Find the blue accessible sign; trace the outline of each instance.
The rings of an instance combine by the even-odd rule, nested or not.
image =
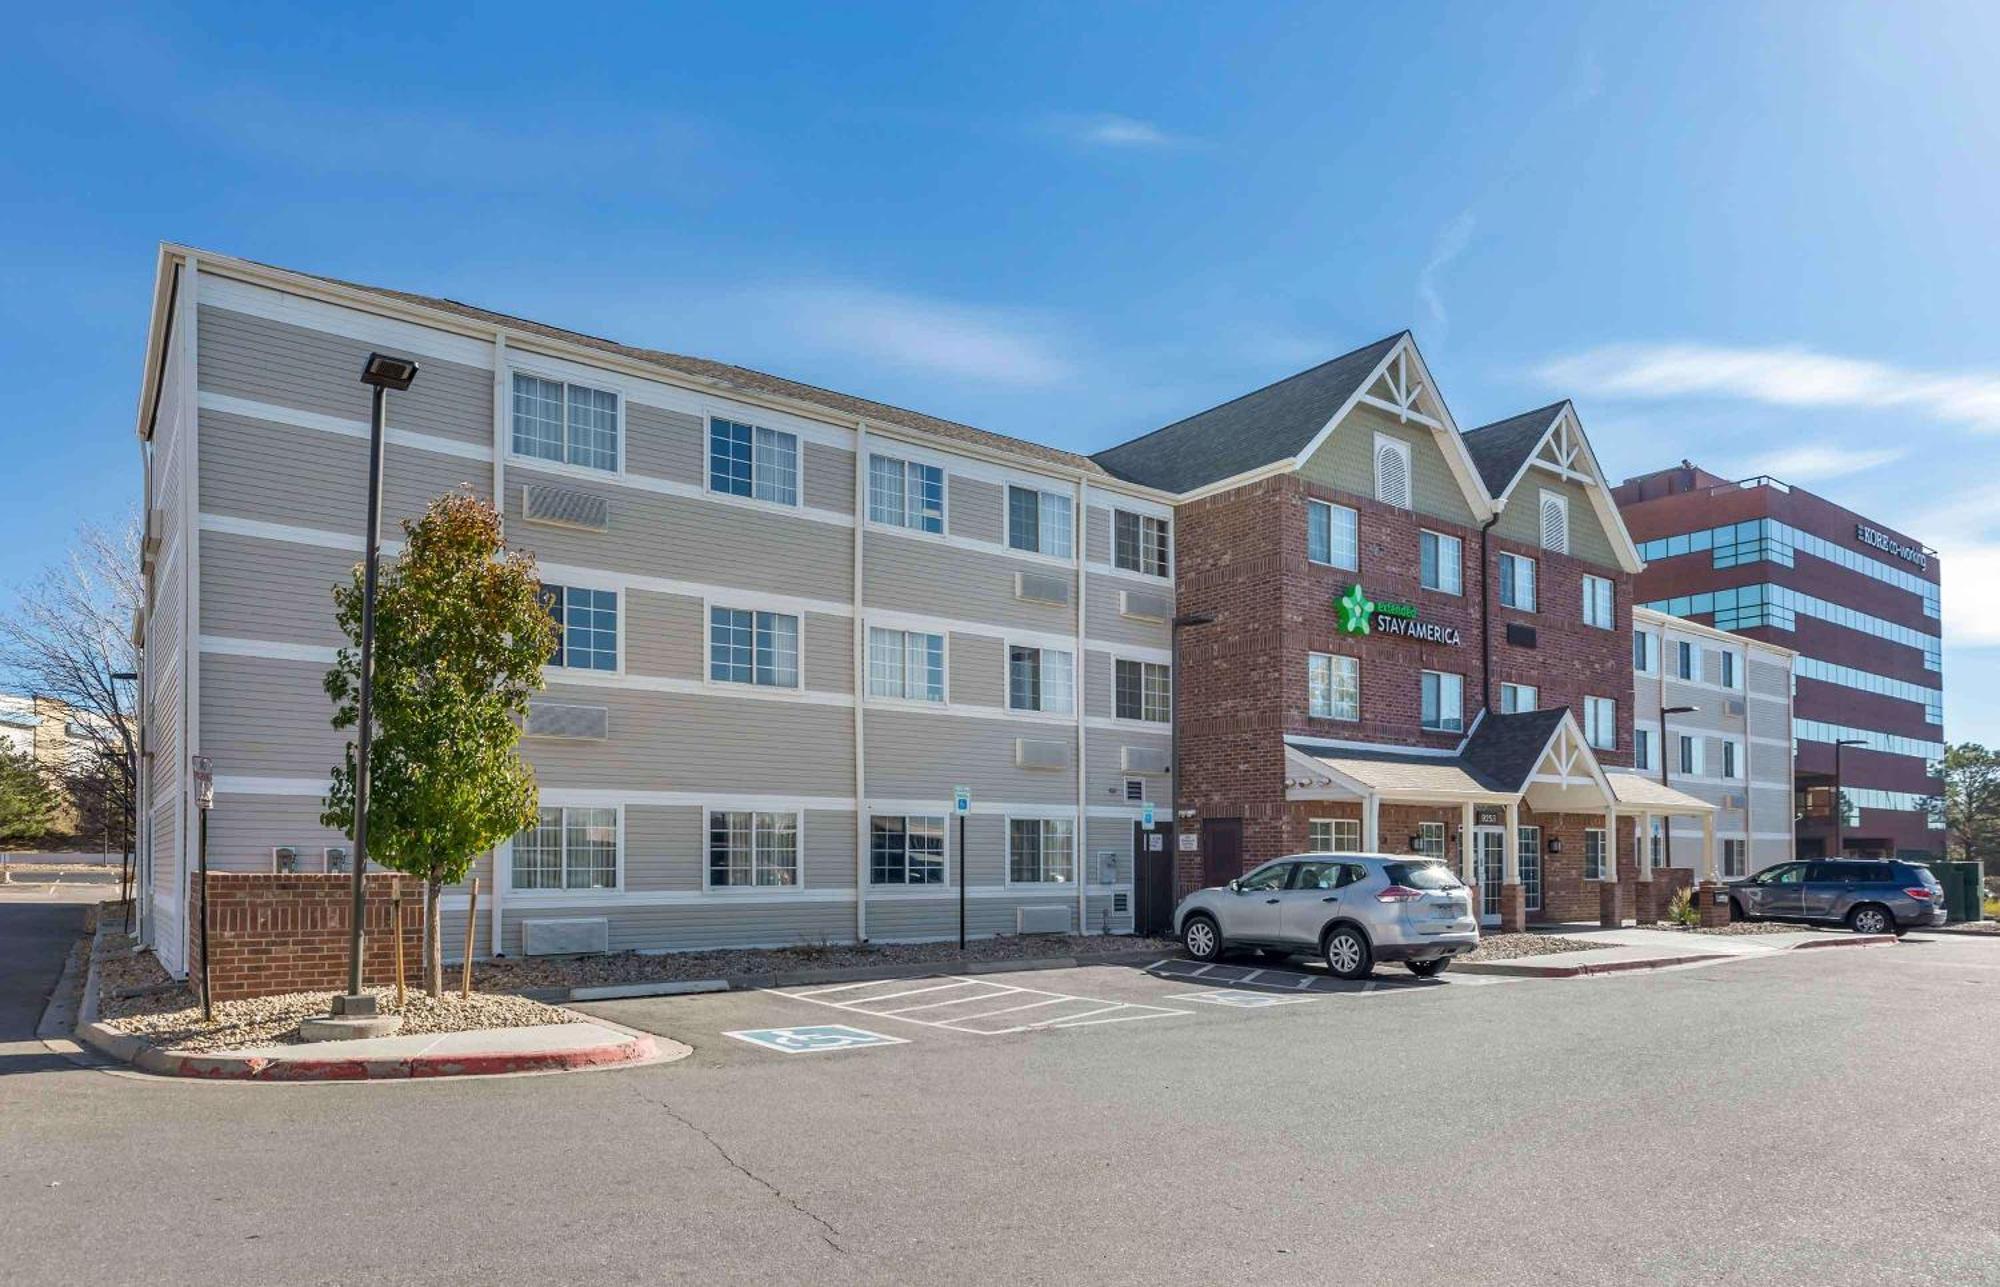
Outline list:
[[[842,1024],[829,1024],[794,1027],[732,1031],[723,1034],[751,1044],[787,1054],[826,1052],[907,1043],[906,1039],[888,1036]]]

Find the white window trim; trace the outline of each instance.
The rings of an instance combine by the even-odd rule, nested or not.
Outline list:
[[[574,808],[613,808],[616,812],[615,884],[609,887],[538,889],[521,888],[513,884],[513,836],[502,842],[506,849],[506,897],[509,902],[516,900],[534,903],[559,903],[587,896],[605,896],[625,893],[627,856],[626,833],[626,807],[622,802],[614,805],[592,804],[570,804],[538,799],[537,808],[568,810]],[[497,882],[501,866],[501,846],[497,845],[493,849],[494,858],[492,874]]]
[[[1518,693],[1524,690],[1533,696],[1534,703],[1539,703],[1539,686],[1512,682],[1504,682],[1500,685],[1501,713],[1510,713],[1507,709],[1507,693],[1510,688]],[[1512,713],[1520,713],[1537,709],[1538,705],[1532,704],[1524,708],[1517,705]]]
[[[1373,498],[1379,503],[1408,512],[1415,512],[1415,485],[1411,445],[1401,438],[1377,430],[1374,434],[1374,448],[1371,457],[1371,473],[1374,484]],[[1404,475],[1405,493],[1403,504],[1381,499],[1380,455],[1385,446],[1392,448],[1395,453],[1401,457]]]
[[[700,661],[702,681],[706,689],[723,694],[747,690],[776,693],[803,693],[807,691],[807,639],[809,612],[795,605],[782,605],[751,593],[723,598],[704,596],[700,626]],[[718,608],[734,611],[759,611],[795,617],[798,622],[797,683],[791,686],[758,684],[714,679],[711,649],[712,610]],[[624,633],[621,629],[620,647],[624,645]],[[934,703],[921,703],[928,708]]]
[[[1333,843],[1324,850],[1311,848],[1311,852],[1356,853],[1364,852],[1362,848],[1363,839],[1362,820],[1358,818],[1328,817],[1313,817],[1308,819],[1308,845],[1311,845],[1311,827],[1324,824],[1329,827]],[[1351,849],[1343,849],[1339,843],[1342,826],[1352,827],[1355,843]]]
[[[628,391],[613,381],[595,382],[574,373],[514,360],[506,365],[504,382],[507,416],[503,437],[507,464],[548,471],[577,479],[601,481],[611,478],[623,479],[626,475],[628,427],[627,410],[630,399]],[[615,467],[609,470],[562,461],[553,461],[519,452],[514,449],[514,377],[516,373],[541,380],[585,387],[614,395],[617,400]],[[565,436],[567,432],[567,395],[565,391]]]
[[[1586,743],[1593,751],[1616,751],[1618,726],[1617,702],[1615,698],[1598,695],[1587,695],[1584,700],[1586,717],[1584,730]],[[1594,722],[1589,715],[1594,705],[1601,710],[1602,704],[1609,704],[1610,714],[1610,739],[1608,743],[1600,743],[1592,736]]]
[[[1085,682],[1082,661],[1083,654],[1077,651],[1075,642],[1063,647],[1053,643],[1017,641],[1012,636],[1002,637],[1000,665],[1001,685],[999,707],[1004,714],[1015,717],[1038,717],[1058,719],[1065,724],[1074,724],[1076,714],[1082,703],[1081,685]],[[1044,654],[1053,651],[1065,651],[1071,653],[1072,699],[1071,709],[1065,711],[1014,708],[1011,704],[1011,677],[1010,654],[1015,647],[1032,648]],[[1120,724],[1158,730],[1161,725],[1140,721],[1114,721]],[[1115,687],[1115,666],[1111,678]]]
[[[1309,566],[1332,568],[1351,572],[1358,571],[1360,539],[1359,511],[1351,506],[1317,498],[1307,498],[1308,526],[1307,559]],[[1353,565],[1344,565],[1334,561],[1321,561],[1311,557],[1310,530],[1310,514],[1315,505],[1331,511],[1341,511],[1353,516],[1355,531],[1355,559]],[[1331,552],[1332,543],[1330,534],[1329,547]],[[1331,535],[1331,516],[1328,529]]]
[[[862,635],[863,652],[863,699],[868,706],[933,712],[953,706],[951,676],[951,631],[940,627],[930,628],[898,622],[893,623],[864,617]],[[878,696],[869,691],[872,675],[869,652],[872,647],[872,633],[876,628],[906,635],[913,633],[939,636],[942,641],[942,697],[936,701],[915,698]],[[741,688],[741,684],[723,684],[724,687]],[[804,669],[801,661],[800,676],[803,684]],[[709,660],[704,652],[704,665]]]
[[[1171,663],[1111,651],[1108,655],[1110,666],[1111,696],[1111,714],[1107,722],[1119,727],[1142,731],[1164,732],[1171,728],[1173,684],[1177,681]],[[1120,660],[1146,666],[1156,666],[1167,670],[1170,696],[1168,718],[1160,720],[1131,719],[1117,715],[1117,664]],[[1144,696],[1142,671],[1142,710]]]
[[[1464,542],[1462,538],[1436,529],[1419,528],[1419,591],[1462,597],[1464,592]],[[1422,539],[1426,535],[1436,538],[1441,542],[1449,541],[1457,545],[1458,552],[1455,564],[1457,575],[1457,589],[1447,589],[1425,585],[1422,581]],[[1444,566],[1441,546],[1439,566],[1441,573]]]
[[[1657,675],[1662,671],[1663,647],[1662,639],[1659,632],[1643,629],[1635,629],[1634,635],[1649,640],[1644,649],[1650,665],[1635,666],[1635,673],[1649,675]]]
[[[1651,772],[1656,767],[1651,754],[1654,730],[1650,728],[1641,728],[1635,725],[1633,750],[1634,760],[1634,768]],[[1642,755],[1642,747],[1646,753]]]
[[[939,542],[950,543],[951,533],[950,485],[953,471],[940,459],[929,458],[917,452],[894,449],[886,450],[880,445],[871,443],[858,458],[864,471],[863,501],[864,512],[861,518],[868,530]],[[898,461],[905,465],[905,515],[909,514],[907,465],[915,464],[940,470],[940,530],[932,533],[919,527],[881,522],[873,517],[873,483],[872,460],[877,456]],[[802,485],[799,499],[803,503],[804,492]]]
[[[1715,650],[1718,658],[1718,687],[1725,691],[1742,691],[1745,682],[1743,656],[1732,649],[1724,647]],[[1728,682],[1733,677],[1736,682]]]
[[[1361,716],[1361,660],[1350,654],[1338,654],[1309,651],[1308,655],[1307,718],[1325,720],[1342,723],[1359,723]],[[1329,695],[1333,692],[1331,672],[1337,668],[1337,662],[1344,660],[1352,662],[1355,672],[1355,715],[1346,716],[1335,713],[1321,714],[1313,710],[1311,704],[1311,668],[1314,658],[1329,658]]]
[[[1064,568],[1075,567],[1075,550],[1087,544],[1087,532],[1080,529],[1087,519],[1079,514],[1077,498],[1072,491],[1061,489],[1050,480],[1023,478],[1008,480],[1000,485],[1001,535],[998,543],[1001,550],[1016,557],[1040,559]],[[1043,498],[1056,498],[1065,502],[1071,510],[1071,554],[1053,555],[1039,548],[1031,551],[1019,549],[1011,544],[1012,511],[1008,489],[1017,487],[1022,490],[1038,492]],[[1104,568],[1119,575],[1141,575],[1118,569],[1107,559]],[[1147,577],[1151,581],[1160,581],[1164,579]],[[1040,545],[1039,521],[1037,539]],[[1115,542],[1115,530],[1111,535]]]
[[[1455,672],[1436,671],[1421,667],[1419,674],[1419,726],[1421,731],[1435,733],[1464,733],[1468,723],[1465,712],[1465,678],[1463,674]],[[1436,726],[1424,724],[1421,706],[1421,695],[1423,677],[1428,674],[1456,679],[1458,683],[1458,728],[1442,724]],[[1440,683],[1439,709],[1442,716],[1442,695],[1444,685]]]
[[[617,603],[616,669],[608,671],[545,662],[541,669],[546,682],[572,682],[576,677],[621,678],[627,674],[626,657],[629,595],[624,585],[606,579],[566,576],[545,581],[540,584],[563,589],[580,589],[613,593]],[[706,638],[706,614],[704,610],[704,642]]]
[[[1746,748],[1742,738],[1724,736],[1717,739],[1719,744],[1718,759],[1718,775],[1722,781],[1747,781]],[[1736,771],[1732,774],[1728,771],[1732,760]]]
[[[719,898],[764,898],[794,894],[807,888],[807,850],[804,806],[765,808],[713,803],[701,806],[699,848],[703,893]],[[711,816],[715,812],[741,812],[790,815],[795,818],[796,833],[797,881],[791,885],[716,885],[712,883],[710,842]]]
[[[1690,640],[1675,640],[1676,665],[1674,671],[1667,677],[1684,682],[1695,683],[1704,683],[1705,665],[1701,642]],[[1687,649],[1692,673],[1683,675],[1679,664],[1680,650],[1683,646]]]
[[[1075,812],[1054,811],[1046,813],[1010,813],[1003,815],[1003,831],[1001,848],[1003,888],[1014,889],[1075,891],[1084,882],[1079,878],[1089,875],[1083,868],[1084,827]],[[1012,826],[1016,821],[1065,822],[1072,826],[1072,877],[1070,881],[1016,881],[1012,876]]]
[[[1110,507],[1108,520],[1109,556],[1106,565],[1109,571],[1119,575],[1161,584],[1171,584],[1175,578],[1175,519],[1121,504]],[[1122,512],[1139,519],[1160,522],[1165,526],[1165,551],[1167,572],[1163,575],[1137,569],[1122,567],[1117,564],[1117,515]]]
[[[806,449],[807,437],[794,429],[731,414],[709,411],[703,416],[701,490],[709,497],[781,512],[795,512],[804,509],[807,490]],[[752,449],[753,453],[752,495],[743,496],[715,491],[713,487],[712,456],[714,423],[718,419],[793,436],[796,450],[794,499],[790,503],[755,496],[754,436]],[[857,468],[865,468],[865,456],[857,456]],[[861,515],[858,520],[865,522],[867,516]]]
[[[1540,569],[1536,558],[1511,551],[1499,551],[1496,560],[1495,572],[1498,582],[1494,602],[1504,610],[1535,614],[1539,614]],[[1517,590],[1513,577],[1508,576],[1505,570],[1509,560],[1526,564],[1530,569],[1529,575],[1531,603],[1524,607],[1517,604],[1507,604],[1501,592]]]
[[[1608,883],[1615,881],[1616,873],[1610,869],[1608,838],[1606,827],[1585,827],[1584,832],[1584,880],[1589,881]],[[1599,844],[1600,861],[1603,865],[1596,876],[1589,875],[1589,838],[1592,834],[1600,837]]]
[[[946,808],[934,813],[866,809],[863,815],[869,823],[868,879],[867,886],[870,898],[881,896],[906,896],[916,898],[937,897],[940,892],[954,889],[957,882],[955,863],[955,827],[951,810]],[[939,884],[877,883],[873,876],[872,823],[876,817],[904,819],[906,824],[910,817],[939,818],[943,823],[943,845],[942,852],[943,882]]]

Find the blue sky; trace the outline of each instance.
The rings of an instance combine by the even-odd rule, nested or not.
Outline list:
[[[1944,551],[1949,736],[2000,742],[2000,603],[2000,364],[1991,302],[2000,286],[2000,77],[2000,7],[1971,5],[1570,5],[650,7],[620,14],[490,4],[428,16],[419,7],[40,9],[16,18],[1,62],[0,369],[16,410],[0,430],[13,478],[0,518],[0,587],[55,559],[73,522],[134,504],[139,476],[132,431],[154,244],[161,239],[469,301],[643,344],[722,358],[1083,451],[1105,446],[1406,326],[1414,329],[1459,423],[1471,426],[1570,395],[1613,478],[1688,457],[1724,473],[1775,472],[1907,530]]]

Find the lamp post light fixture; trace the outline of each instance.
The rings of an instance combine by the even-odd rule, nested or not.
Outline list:
[[[1174,850],[1169,859],[1172,869],[1177,871],[1183,821],[1181,806],[1181,768],[1178,751],[1179,745],[1178,697],[1183,681],[1179,652],[1179,641],[1183,630],[1210,625],[1217,621],[1213,613],[1188,613],[1174,616],[1170,623],[1170,705],[1169,709],[1170,743],[1169,765],[1171,805],[1170,819],[1172,828]]]
[[[1660,707],[1661,755],[1661,779],[1663,786],[1671,788],[1669,774],[1670,764],[1668,756],[1666,718],[1671,715],[1698,713],[1700,707],[1692,705],[1664,706]],[[1672,814],[1667,814],[1662,819],[1662,867],[1672,869],[1672,842],[1671,838]],[[1646,858],[1650,862],[1650,851]],[[1647,843],[1650,850],[1650,836]]]
[[[350,952],[347,995],[334,998],[332,1013],[338,1016],[364,1016],[376,1014],[375,998],[363,990],[365,890],[372,714],[374,617],[379,565],[379,534],[387,393],[408,390],[419,370],[415,360],[371,352],[359,377],[372,391],[361,639],[358,692],[358,730],[355,771]]]
[[[1843,834],[1845,807],[1842,768],[1842,752],[1846,746],[1862,746],[1867,744],[1865,739],[1835,739],[1834,746],[1835,772],[1834,823],[1832,857],[1844,857],[1844,839]]]

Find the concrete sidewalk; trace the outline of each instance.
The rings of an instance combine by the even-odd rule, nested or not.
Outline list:
[[[1807,948],[1895,944],[1895,936],[1824,932],[1807,929],[1770,934],[1720,935],[1637,927],[1605,928],[1593,925],[1536,926],[1534,931],[1603,945],[1583,950],[1486,962],[1453,961],[1452,971],[1535,978],[1563,978],[1701,964]]]

